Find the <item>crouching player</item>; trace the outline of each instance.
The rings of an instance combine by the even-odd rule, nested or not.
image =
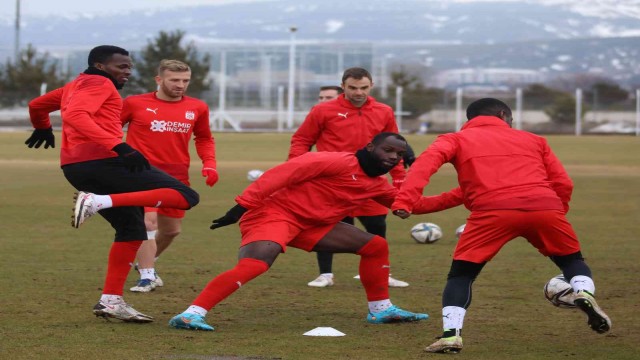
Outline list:
[[[384,238],[363,231],[353,226],[339,221],[359,206],[371,199],[389,207],[398,192],[383,175],[398,164],[407,148],[406,140],[400,135],[393,133],[380,133],[368,145],[355,153],[337,152],[308,153],[292,159],[268,171],[236,198],[237,205],[224,216],[213,221],[212,229],[236,223],[239,219],[242,238],[238,263],[234,268],[218,275],[204,289],[187,310],[171,319],[169,325],[179,329],[215,330],[205,322],[206,313],[246,283],[267,271],[279,255],[289,246],[308,251],[324,251],[336,253],[354,253],[361,257],[359,268],[361,280],[367,296],[369,310],[367,321],[373,324],[426,320],[429,315],[402,310],[391,303],[388,290],[389,264],[389,252],[388,245]]]

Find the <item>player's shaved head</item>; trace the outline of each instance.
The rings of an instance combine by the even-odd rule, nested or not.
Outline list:
[[[402,141],[407,142],[405,138],[399,134],[390,132],[382,132],[375,136],[371,141],[371,143],[375,146],[379,145],[383,142],[389,137],[394,137],[394,138]]]
[[[103,64],[109,61],[109,60],[114,54],[118,54],[126,56],[129,56],[129,52],[122,48],[116,46],[110,45],[102,45],[96,47],[91,50],[88,56],[88,66],[92,67],[97,63]]]
[[[511,116],[512,112],[508,105],[501,101],[497,99],[493,98],[482,98],[472,103],[467,107],[466,114],[468,121],[478,116],[494,116],[501,117],[498,115],[502,112],[507,115]]]

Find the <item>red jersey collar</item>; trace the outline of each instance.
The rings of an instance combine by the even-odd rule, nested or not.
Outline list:
[[[160,99],[157,95],[157,91],[152,91],[154,92],[149,93],[151,97],[158,101],[170,104],[174,104],[184,102],[186,97],[186,95],[183,95],[180,100],[176,101],[170,101],[162,99]]]
[[[373,102],[375,102],[375,100],[373,97],[369,96],[365,102],[361,107],[357,107],[353,105],[350,101],[345,98],[345,94],[343,93],[338,96],[337,100],[342,107],[349,108],[354,110],[358,110],[367,108],[372,106]]]
[[[487,116],[481,115],[474,118],[468,121],[462,126],[461,130],[468,129],[466,128],[471,128],[483,126],[491,126],[510,127],[506,122],[499,118],[494,116]]]

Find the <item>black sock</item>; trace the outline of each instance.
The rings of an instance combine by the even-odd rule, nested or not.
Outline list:
[[[442,338],[446,338],[454,336],[461,336],[461,329],[448,329],[443,332]]]

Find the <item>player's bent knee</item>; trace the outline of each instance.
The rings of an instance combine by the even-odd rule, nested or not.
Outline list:
[[[260,241],[252,242],[241,247],[239,253],[239,259],[252,259],[258,261],[264,262],[270,267],[282,251],[282,247],[278,243],[266,240],[264,241]]]
[[[486,263],[475,263],[463,260],[453,260],[451,266],[450,271],[448,275],[448,279],[459,277],[468,277],[472,279],[476,278]]]
[[[169,239],[169,241],[173,241],[174,239],[180,235],[181,231],[177,230],[178,231],[161,231],[162,236]]]
[[[562,268],[564,266],[576,260],[584,261],[584,259],[580,251],[567,255],[557,256],[550,256],[550,259],[558,266]]]
[[[388,256],[389,251],[388,244],[385,239],[381,237],[376,235],[356,252],[359,255],[368,256],[372,255],[387,254]]]
[[[200,199],[199,198],[199,194],[194,190],[189,187],[185,186],[184,188],[178,189],[177,189],[183,196],[188,203],[190,207],[191,208],[195,206],[199,203]]]

